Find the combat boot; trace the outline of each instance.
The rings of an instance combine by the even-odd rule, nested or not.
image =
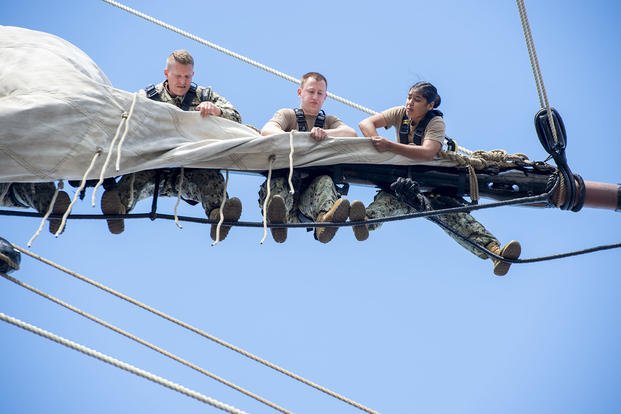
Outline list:
[[[104,215],[122,214],[126,214],[127,208],[122,202],[120,197],[119,190],[114,189],[104,191],[101,200],[101,209]],[[120,218],[114,219],[106,219],[109,231],[114,234],[121,234],[124,230],[124,219]]]
[[[68,209],[71,201],[69,195],[64,191],[59,191],[52,210],[51,214],[59,215],[63,215]],[[62,219],[58,218],[49,219],[49,229],[50,233],[55,234],[57,233],[61,225]]]
[[[356,221],[366,221],[366,209],[364,205],[361,201],[356,200],[351,203],[349,213],[349,220],[353,222]],[[353,226],[352,229],[356,239],[359,241],[363,241],[368,238],[369,234],[368,226],[365,224],[361,225]]]
[[[226,200],[223,207],[224,222],[237,222],[241,216],[242,208],[241,202],[237,197],[233,197]],[[211,235],[212,240],[216,241],[217,231],[217,224],[220,219],[220,208],[214,208],[208,215],[208,219],[215,221],[211,226],[210,237]],[[227,236],[231,227],[223,225],[220,228],[220,235],[219,239],[220,241],[224,240]]]
[[[506,244],[504,247],[500,248],[498,244],[494,242],[490,243],[487,247],[488,250],[495,254],[504,258],[511,259],[518,259],[521,253],[521,246],[519,242],[514,240]],[[502,261],[492,258],[494,274],[498,276],[503,276],[507,274],[512,263]]]
[[[316,222],[322,222],[341,223],[346,221],[349,216],[350,204],[348,199],[338,198],[328,212],[320,213],[317,217]],[[327,243],[331,241],[335,235],[339,227],[317,227],[315,230],[315,235],[316,239],[323,243]]]
[[[286,206],[283,198],[279,195],[274,195],[270,200],[267,207],[267,213],[266,218],[268,223],[273,224],[283,224],[288,222]],[[287,236],[287,227],[277,228],[272,227],[270,229],[273,239],[278,243],[285,243]]]

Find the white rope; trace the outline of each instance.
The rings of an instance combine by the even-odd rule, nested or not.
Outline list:
[[[183,182],[184,174],[184,167],[180,167],[180,176],[178,182],[177,197],[176,202],[174,208],[174,219],[175,223],[179,229],[183,228],[178,218],[178,207],[180,203],[181,195],[181,190]]]
[[[219,382],[266,405],[283,413],[289,413],[289,411],[251,392],[200,367],[169,352],[164,349],[146,341],[120,328],[105,321],[74,306],[57,298],[4,273],[0,272],[0,276],[16,284],[77,314],[149,348],[163,355]]]
[[[257,356],[241,348],[231,344],[219,338],[158,310],[117,291],[42,257],[17,245],[12,245],[15,249],[41,262],[51,266],[99,289],[117,297],[173,323],[209,340],[242,355],[291,378],[361,410],[371,414],[375,414],[375,411],[350,399],[302,377],[275,364]]]
[[[224,187],[223,192],[221,204],[219,210],[219,220],[216,227],[216,240],[210,246],[215,246],[220,240],[220,234],[221,226],[224,220],[224,207],[227,200],[227,189],[229,177],[229,172],[230,171],[226,170]]]
[[[519,12],[523,30],[535,81],[541,107],[546,109],[549,124],[552,131],[553,138],[555,143],[558,144],[558,138],[555,124],[552,117],[552,111],[550,107],[540,67],[537,56],[534,42],[525,7],[524,0],[516,0]]]
[[[97,159],[102,153],[102,148],[98,147],[93,157],[89,166],[85,172],[82,178],[80,185],[76,191],[67,209],[63,215],[59,228],[56,233],[55,237],[62,233],[66,224],[67,217],[68,217],[74,205],[79,197],[79,195],[83,190],[85,188],[86,180],[94,166]]]
[[[32,244],[41,233],[46,223],[46,221],[51,214],[53,210],[59,191],[61,187],[62,181],[59,181],[59,186],[55,190],[50,203],[46,212],[42,218],[38,227],[34,234],[31,237],[27,243],[27,246],[31,248]]]
[[[293,172],[293,163],[294,145],[293,141],[294,131],[292,130],[289,134],[289,143],[290,147],[289,160],[289,173],[288,177],[289,191],[290,194],[294,194],[295,190],[292,182]]]
[[[102,0],[104,2],[165,28],[190,39],[251,65],[296,84],[299,84],[299,79],[272,68],[256,61],[239,54],[185,31],[139,11],[112,0]],[[337,101],[369,114],[375,114],[376,111],[334,94],[327,92],[327,96]]]
[[[260,244],[263,244],[267,237],[267,211],[268,205],[271,195],[271,179],[272,173],[273,163],[275,159],[275,155],[270,155],[269,157],[268,174],[266,182],[266,189],[267,189],[265,198],[263,202],[262,211],[263,235],[262,239],[260,240]]]
[[[65,346],[97,359],[101,361],[139,376],[161,385],[175,391],[229,413],[236,414],[244,414],[244,412],[234,407],[209,397],[159,376],[146,371],[102,353],[72,341],[0,312],[0,319],[15,326],[31,332]]]
[[[125,129],[123,134],[118,144],[117,148],[116,171],[120,170],[121,149],[128,132],[128,128],[129,122],[133,114],[134,109],[138,93],[136,92],[133,97],[132,103],[127,117],[125,120]]]
[[[129,115],[127,112],[123,112],[121,116],[121,120],[118,125],[114,136],[110,143],[105,161],[101,169],[99,179],[93,190],[91,201],[93,208],[95,205],[95,200],[97,191],[101,184],[103,184],[105,171],[106,171],[113,152],[114,146],[119,136],[121,128],[123,124],[127,125],[127,122]],[[133,100],[131,108],[132,108],[136,98],[136,94],[134,94]]]

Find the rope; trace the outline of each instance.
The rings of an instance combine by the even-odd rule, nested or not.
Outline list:
[[[558,144],[558,138],[556,128],[552,116],[552,112],[548,100],[547,94],[537,56],[534,41],[529,23],[524,0],[516,0],[519,12],[530,61],[534,76],[541,107],[546,109],[549,123],[553,134],[554,141]]]
[[[62,182],[63,181],[59,181],[59,186],[55,190],[50,203],[46,212],[42,218],[39,225],[37,229],[33,235],[29,240],[27,244],[29,248],[36,238],[40,235],[47,220],[53,210],[57,197],[59,193]]]
[[[224,221],[224,207],[227,200],[227,189],[229,177],[229,172],[227,169],[226,171],[222,200],[219,210],[219,220],[217,224],[216,231],[216,240],[210,245],[215,246],[220,240],[220,233],[222,224]]]
[[[57,238],[59,234],[62,233],[66,224],[66,220],[70,213],[80,194],[83,190],[85,188],[86,180],[94,166],[97,159],[101,154],[102,148],[98,147],[96,150],[94,155],[89,166],[85,172],[82,178],[80,185],[76,191],[67,209],[63,215],[60,226],[55,235]]]
[[[268,174],[266,182],[266,190],[267,188],[266,196],[263,202],[262,211],[262,216],[263,236],[261,240],[260,239],[260,244],[263,244],[267,237],[267,208],[271,195],[271,185],[272,169],[275,158],[275,155],[270,155],[269,158]],[[290,188],[293,188],[292,183]]]
[[[470,192],[470,197],[473,203],[478,203],[479,199],[479,189],[478,182],[475,170],[474,169],[471,165],[468,165],[469,184]]]
[[[287,376],[324,393],[332,397],[336,398],[365,412],[374,414],[377,412],[352,400],[300,376],[264,359],[250,353],[238,347],[228,343],[210,334],[180,320],[175,318],[110,288],[40,256],[30,251],[14,245],[15,249],[33,258],[53,267],[97,288],[128,302],[188,330],[229,349]]]
[[[129,113],[125,119],[125,129],[123,134],[118,144],[117,148],[116,171],[120,170],[121,149],[127,135],[128,131],[129,120],[130,120],[133,113],[138,93],[134,93],[132,103],[130,108]]]
[[[175,223],[179,229],[183,228],[179,221],[177,213],[181,198],[181,190],[183,182],[184,174],[184,167],[181,167],[180,172],[180,176],[178,182],[178,188],[176,202],[174,207],[174,211]]]
[[[288,182],[290,190],[289,191],[290,194],[294,194],[295,190],[292,182],[293,172],[293,163],[294,145],[293,140],[294,132],[293,130],[289,132],[289,142],[290,146],[289,161],[289,169]]]
[[[220,377],[159,347],[144,340],[103,320],[65,302],[40,290],[4,273],[0,272],[0,276],[46,299],[96,323],[128,338],[157,352],[169,358],[201,373],[229,387],[277,410],[283,413],[289,413],[289,411],[275,404]]]
[[[166,387],[170,389],[229,413],[236,414],[244,414],[244,412],[232,406],[223,403],[185,387],[151,373],[92,349],[22,321],[0,312],[0,320],[7,322],[25,330],[34,333],[43,337],[97,359],[101,361],[139,376]]]
[[[157,25],[190,39],[207,46],[220,52],[282,78],[297,85],[299,84],[299,79],[272,68],[266,65],[229,50],[216,44],[201,38],[188,32],[134,9],[112,0],[102,0],[102,1]],[[376,111],[334,94],[327,92],[327,96],[337,101],[366,113],[375,115]]]

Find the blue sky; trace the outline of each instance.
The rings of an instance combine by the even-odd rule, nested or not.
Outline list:
[[[619,412],[621,373],[619,250],[536,264],[514,265],[506,278],[493,277],[491,263],[474,257],[428,221],[388,222],[365,242],[356,242],[350,229],[341,229],[331,244],[321,245],[303,230],[291,230],[284,246],[269,240],[261,246],[262,230],[236,227],[222,244],[211,247],[208,226],[187,224],[179,231],[171,221],[128,221],[123,235],[109,235],[104,221],[71,221],[60,239],[46,233],[34,242],[32,251],[146,303],[382,413],[538,413]],[[330,91],[378,111],[404,102],[408,86],[421,79],[433,82],[441,94],[448,134],[470,149],[503,149],[543,161],[546,155],[536,137],[532,119],[539,103],[515,2],[459,1],[312,2],[173,2],[127,0],[125,4],[296,77],[312,69],[326,74]],[[237,106],[245,122],[259,127],[279,108],[297,105],[295,85],[98,1],[21,1],[3,5],[0,23],[53,33],[77,45],[101,67],[116,88],[133,91],[161,80],[165,57],[174,49],[188,48],[196,58],[195,82],[211,86]],[[589,180],[618,183],[618,98],[621,94],[620,4],[608,0],[526,2],[550,103],[562,114],[568,133],[567,157],[573,170]],[[218,412],[213,408],[7,324],[0,324],[0,412],[116,413]],[[16,277],[189,360],[296,413],[351,413],[359,411],[24,256]],[[268,407],[3,280],[0,284],[1,311],[135,365],[250,413],[269,412]],[[474,213],[501,241],[521,240],[525,259],[621,241],[618,212],[589,209],[574,213],[551,209],[508,207]],[[262,178],[232,173],[228,192],[243,199],[243,220],[260,220],[256,194]],[[37,228],[38,219],[0,217],[0,236],[23,247]],[[323,108],[355,127],[366,114],[329,100]],[[352,187],[349,198],[371,202],[373,188]],[[181,214],[201,216],[200,207],[181,206]],[[85,201],[75,208],[80,213],[100,212]],[[171,212],[175,200],[160,200],[161,212]],[[135,211],[147,211],[151,203],[144,201]]]

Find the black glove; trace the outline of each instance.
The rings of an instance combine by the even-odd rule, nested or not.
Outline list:
[[[420,187],[417,182],[409,178],[400,177],[389,186],[399,200],[413,207],[418,211],[425,211],[426,209],[425,197],[420,192]]]

